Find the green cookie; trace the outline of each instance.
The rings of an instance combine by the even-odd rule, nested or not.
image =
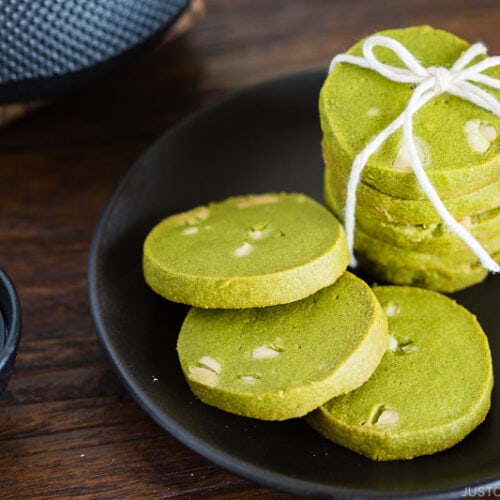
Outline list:
[[[468,248],[458,251],[450,252],[446,251],[438,252],[423,252],[406,249],[367,234],[358,225],[355,235],[357,251],[379,256],[381,260],[392,258],[394,262],[425,268],[426,264],[436,263],[436,265],[442,264],[446,266],[458,266],[465,263],[469,264],[478,260],[474,253]],[[500,251],[500,235],[497,235],[484,243],[484,247],[489,253],[493,254]]]
[[[467,250],[467,245],[457,236],[453,233],[442,223],[423,224],[417,225],[393,223],[370,217],[363,211],[359,211],[356,223],[366,234],[396,246],[410,250],[428,253],[439,252],[453,252]],[[500,235],[500,208],[463,218],[462,223],[476,239],[482,243],[494,239]]]
[[[426,173],[443,200],[469,194],[500,180],[500,139],[496,138],[500,130],[500,118],[485,110],[463,99],[444,93],[431,100],[414,115],[414,134],[419,144]],[[334,155],[335,163],[348,172],[355,156],[405,109],[413,91],[412,84],[393,82],[372,70],[358,67],[347,63],[339,63],[326,79],[320,93],[319,106],[321,125],[326,140]],[[405,163],[402,145],[401,130],[397,130],[370,159],[363,172],[363,182],[390,196],[412,199],[425,199],[413,173]],[[436,66],[451,67],[470,44],[449,33],[426,26],[409,28],[385,31],[381,34],[400,41],[425,67]],[[374,52],[384,64],[403,65],[390,49],[378,47]],[[362,55],[362,40],[347,52],[353,55]],[[500,78],[500,67],[485,70],[486,75]],[[500,99],[500,91],[487,88],[496,99]]]
[[[368,272],[374,278],[390,282],[395,284],[416,285],[443,292],[453,292],[472,285],[483,281],[487,274],[487,270],[483,268],[471,250],[459,251],[451,253],[425,253],[403,249],[367,235],[358,227],[355,233],[355,242],[356,254],[360,266]],[[500,235],[485,244],[485,248],[494,258],[500,256]],[[409,274],[408,270],[413,270]]]
[[[428,253],[437,252],[451,252],[467,250],[467,245],[455,234],[441,222],[421,224],[408,224],[385,221],[371,216],[364,210],[358,209],[356,213],[356,224],[368,235],[387,242],[396,246],[410,250]],[[476,214],[464,218],[460,221],[478,241],[482,243],[493,239],[500,235],[500,207]],[[329,172],[325,172],[324,196],[326,204],[340,221],[343,217],[343,210],[337,200],[332,194],[332,189],[328,180]]]
[[[492,362],[487,338],[475,317],[464,308],[448,298],[435,292],[416,288],[415,287],[375,287],[374,292],[388,315],[390,337],[389,348],[376,371],[368,381],[356,390],[331,400],[307,417],[309,423],[330,440],[375,460],[401,460],[434,453],[449,448],[463,439],[484,420],[489,409],[493,382]]]
[[[362,223],[366,215],[364,211],[358,208],[356,214],[357,220],[354,245],[359,266],[363,269],[373,278],[384,282],[402,285],[413,285],[444,292],[454,292],[480,283],[487,277],[488,273],[486,269],[480,265],[476,258],[464,244],[457,248],[437,248],[433,251],[427,247],[432,245],[433,240],[440,237],[431,233],[425,247],[416,246],[410,249],[411,241],[409,236],[408,247],[400,246],[386,238],[383,231],[377,231],[377,226],[370,226],[370,232],[364,230]],[[337,205],[335,197],[331,195],[330,184],[325,182],[325,203],[340,220],[343,216],[342,209]],[[499,241],[499,233],[494,233],[490,239],[481,241],[496,260],[500,260]],[[473,216],[478,223],[487,219],[485,213]],[[447,255],[456,253],[457,263]],[[392,223],[383,223],[387,225]]]
[[[371,260],[369,256],[362,254],[358,255],[359,267],[364,270],[373,278],[383,283],[415,286],[446,293],[452,293],[478,284],[485,280],[488,274],[487,270],[478,263],[473,263],[456,267],[450,266],[443,266],[422,268],[405,265],[390,263],[386,263],[379,260]],[[497,261],[500,260],[500,251],[493,256]]]
[[[179,336],[177,348],[181,366],[191,390],[204,402],[229,412],[249,417],[268,420],[281,420],[302,416],[321,405],[335,395],[343,394],[361,385],[375,370],[387,347],[387,319],[370,288],[360,279],[346,271],[335,283],[304,299],[288,304],[262,308],[233,310],[229,309],[221,310],[192,308],[186,317]]]
[[[439,223],[442,219],[430,201],[405,199],[387,195],[364,183],[359,183],[357,190],[357,207],[372,217],[389,222],[396,222],[402,224],[426,224]],[[475,192],[453,198],[447,199],[444,203],[451,215],[460,220],[478,213],[488,211],[500,207],[500,180],[483,187]],[[347,183],[337,176],[334,168],[327,164],[326,169],[325,181],[330,187],[332,195],[336,200],[337,205],[344,206],[346,197]]]
[[[200,307],[221,308],[237,308],[266,306],[289,302],[303,298],[334,282],[347,268],[349,256],[343,227],[326,208],[303,194],[266,194],[235,197],[168,217],[154,227],[145,240],[143,255],[143,269],[145,280],[154,291],[170,300]]]
[[[375,246],[379,242],[405,250],[409,256],[413,254],[446,254],[450,261],[463,261],[475,258],[470,249],[464,242],[441,223],[416,225],[392,223],[373,218],[360,208],[356,215],[356,235],[358,230],[365,241],[365,245],[371,245],[370,240],[375,240]],[[500,207],[493,210],[474,215],[463,219],[463,224],[475,236],[488,252],[493,253],[500,250]],[[342,212],[331,193],[330,185],[325,184],[325,203],[340,220]]]

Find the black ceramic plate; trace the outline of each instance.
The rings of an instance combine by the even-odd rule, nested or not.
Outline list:
[[[94,236],[89,272],[91,306],[98,334],[112,362],[127,388],[138,402],[164,429],[193,450],[226,469],[270,487],[301,495],[343,498],[409,496],[456,498],[466,494],[480,494],[500,487],[500,413],[498,390],[494,392],[492,409],[486,421],[461,443],[448,451],[406,462],[376,463],[333,444],[308,427],[304,421],[264,422],[234,416],[202,404],[190,392],[183,378],[176,356],[176,338],[187,308],[159,298],[146,287],[141,276],[141,244],[153,224],[165,216],[213,200],[220,200],[231,195],[281,190],[303,192],[322,200],[322,166],[317,108],[318,91],[325,74],[317,70],[275,80],[236,93],[195,115],[166,133],[137,161],[119,184],[104,210]],[[456,299],[477,314],[490,339],[494,359],[500,363],[500,317],[498,313],[500,278],[492,277],[482,284],[456,295]]]

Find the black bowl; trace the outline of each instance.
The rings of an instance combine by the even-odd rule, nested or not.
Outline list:
[[[0,267],[0,393],[6,389],[8,382],[13,371],[21,333],[21,311],[18,296],[14,286],[7,274]]]

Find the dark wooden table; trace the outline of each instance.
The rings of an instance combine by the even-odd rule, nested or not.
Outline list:
[[[334,54],[345,49],[362,36],[381,29],[426,23],[455,32],[471,41],[485,41],[492,54],[500,54],[500,1],[490,0],[206,0],[206,15],[183,35],[140,58],[132,64],[75,94],[61,99],[0,130],[0,263],[17,285],[23,311],[23,333],[16,368],[6,393],[0,397],[0,498],[284,498],[288,497],[222,470],[180,444],[152,421],[125,391],[100,346],[89,311],[86,273],[92,232],[107,196],[138,154],[164,130],[198,108],[235,89],[279,75],[315,67],[325,68]]]

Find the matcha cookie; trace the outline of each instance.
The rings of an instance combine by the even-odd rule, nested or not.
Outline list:
[[[409,224],[386,221],[373,217],[364,210],[358,208],[356,215],[356,225],[365,234],[400,248],[427,253],[435,253],[444,252],[449,253],[469,251],[469,247],[441,222],[420,224]],[[494,209],[466,216],[460,222],[481,242],[491,251],[497,250],[500,236],[500,207]],[[324,197],[325,204],[340,221],[343,216],[343,210],[332,191],[331,185],[328,181],[331,172],[325,169]]]
[[[403,285],[413,285],[443,292],[453,292],[481,283],[489,273],[478,261],[476,257],[464,243],[440,223],[423,224],[421,229],[414,225],[384,221],[374,218],[358,205],[356,212],[356,223],[354,245],[359,266],[373,278],[388,283]],[[463,222],[489,252],[495,260],[500,261],[500,232],[495,229],[500,218],[499,208],[463,218]],[[325,203],[339,219],[343,219],[343,210],[332,191],[328,178],[330,174],[329,169],[325,169],[325,182],[324,187]]]
[[[449,252],[464,251],[468,249],[467,245],[442,223],[432,223],[415,225],[389,222],[370,217],[365,211],[359,211],[357,218],[357,225],[367,234],[402,248],[415,251],[428,252]],[[500,234],[500,208],[463,218],[461,222],[477,240],[483,242],[497,238]]]
[[[414,130],[423,164],[430,180],[443,200],[472,193],[500,179],[500,118],[489,112],[463,99],[445,93],[432,99],[414,115]],[[368,141],[389,125],[406,107],[413,91],[413,85],[391,81],[374,71],[346,63],[339,63],[330,73],[321,89],[319,102],[320,120],[325,140],[334,154],[334,161],[348,172],[356,155],[363,150]],[[390,196],[412,199],[425,199],[412,171],[407,164],[400,129],[369,159],[362,175],[363,182]],[[436,66],[451,67],[471,44],[451,34],[425,25],[403,29],[390,30],[379,33],[402,43],[425,67]],[[374,52],[383,63],[402,66],[401,62],[393,52],[383,47],[376,47]],[[364,39],[346,53],[361,56]],[[484,73],[496,78],[500,78],[500,67],[494,67]],[[488,87],[488,92],[500,100],[500,91]]]
[[[480,282],[486,277],[487,270],[482,267],[473,253],[469,250],[453,252],[429,253],[407,250],[366,235],[358,226],[355,233],[357,251],[356,255],[360,264],[370,275],[376,279],[396,284],[415,285],[443,292],[453,292]],[[485,245],[494,258],[498,258],[500,254],[500,235]]]
[[[375,370],[388,345],[387,319],[372,291],[363,281],[346,271],[334,284],[302,300],[287,304],[261,308],[223,310],[191,308],[182,326],[177,345],[178,354],[182,369],[192,391],[204,402],[229,412],[249,417],[268,420],[280,420],[303,416],[336,395],[345,393],[361,385]]]
[[[401,460],[434,453],[449,448],[463,439],[483,421],[489,409],[493,382],[492,363],[487,339],[475,317],[464,308],[445,296],[431,291],[410,287],[376,287],[374,291],[389,318],[390,346],[378,368],[369,380],[356,390],[331,400],[306,417],[309,423],[330,440],[375,460]]]
[[[446,266],[441,263],[434,266],[419,267],[408,264],[395,263],[390,259],[387,263],[379,257],[374,259],[369,255],[361,253],[357,255],[359,264],[373,279],[386,283],[416,286],[447,293],[455,292],[480,283],[487,277],[487,271],[478,261],[463,264],[459,266]],[[492,256],[497,260],[500,260],[500,252]]]
[[[471,249],[459,250],[453,252],[444,250],[445,251],[426,252],[410,250],[366,234],[359,225],[356,230],[357,252],[378,256],[388,262],[390,258],[395,263],[407,264],[424,268],[428,264],[432,263],[452,266],[456,266],[478,261]],[[500,233],[482,244],[492,254],[500,252]]]
[[[415,224],[438,223],[442,221],[440,216],[430,201],[406,199],[390,196],[364,183],[359,183],[357,191],[357,207],[372,217],[385,221],[406,224]],[[491,210],[500,207],[500,180],[487,185],[476,191],[462,196],[447,199],[445,203],[447,210],[458,220],[469,217],[473,214]],[[343,207],[345,203],[347,184],[335,174],[335,169],[327,165],[325,177],[325,181],[329,186],[337,204]]]
[[[235,197],[168,217],[154,227],[145,240],[143,252],[143,270],[145,279],[152,289],[169,300],[207,308],[241,308],[266,306],[291,302],[305,297],[334,282],[347,268],[349,258],[343,227],[325,207],[303,194],[270,193],[266,194]]]

